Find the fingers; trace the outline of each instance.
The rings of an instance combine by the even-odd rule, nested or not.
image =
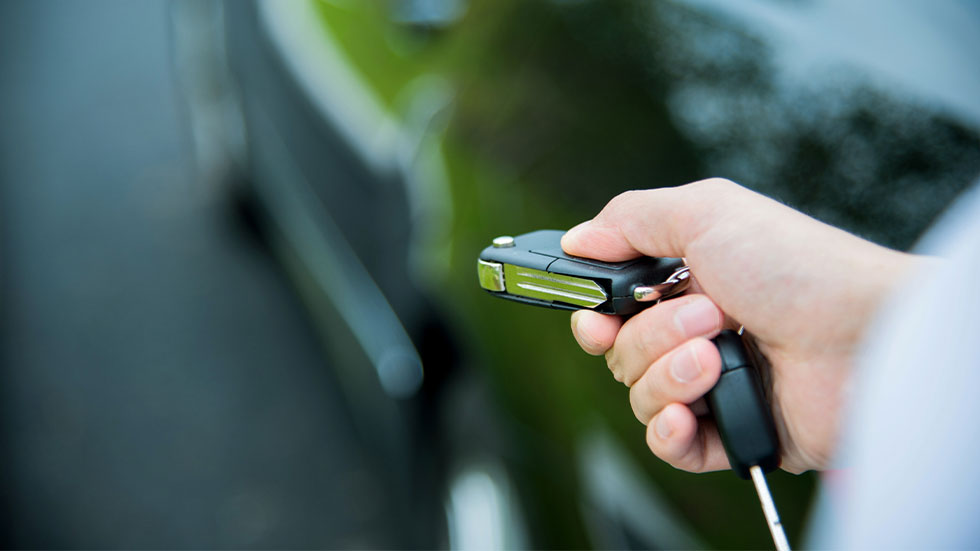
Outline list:
[[[647,444],[654,454],[676,468],[691,472],[703,472],[728,469],[730,466],[719,436],[712,421],[702,418],[696,418],[690,408],[682,404],[674,403],[666,406],[650,423],[647,428]]]
[[[719,354],[712,342],[703,337],[691,340],[654,362],[638,381],[630,389],[630,403],[638,420],[646,425],[662,409],[672,403],[692,404],[709,391],[720,377],[721,362]]]
[[[688,340],[697,337],[713,337],[721,330],[724,320],[721,310],[705,295],[690,295],[661,303],[638,314],[622,325],[615,337],[615,342],[606,355],[607,363],[615,378],[628,386],[632,386],[655,361]],[[594,325],[580,326],[580,330],[593,329]],[[602,338],[609,338],[604,333]]]
[[[752,193],[726,179],[711,179],[679,187],[627,192],[612,199],[594,219],[570,229],[562,239],[562,246],[566,253],[606,261],[620,261],[643,255],[666,257],[684,257],[689,244],[714,221],[716,209],[725,204],[727,195]]]
[[[597,356],[605,353],[613,344],[622,324],[622,319],[618,316],[600,314],[589,310],[578,310],[571,315],[571,327],[573,335],[581,348],[588,354]]]

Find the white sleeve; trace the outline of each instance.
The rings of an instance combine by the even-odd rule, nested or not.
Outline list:
[[[974,187],[924,240],[920,251],[948,259],[908,280],[881,314],[861,360],[837,463],[842,470],[824,478],[809,541],[812,547],[840,549],[980,549],[980,189]]]

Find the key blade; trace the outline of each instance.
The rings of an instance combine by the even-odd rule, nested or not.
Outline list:
[[[504,280],[507,292],[514,295],[550,301],[557,301],[589,308],[595,308],[608,300],[608,296],[605,290],[597,283],[590,279],[561,275],[534,269],[508,264],[504,264]]]
[[[789,543],[782,525],[768,486],[764,475],[760,466],[756,465],[751,467],[749,470],[761,503],[763,511],[773,539],[776,551],[790,551]]]

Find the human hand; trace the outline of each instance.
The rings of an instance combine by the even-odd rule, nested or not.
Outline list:
[[[772,408],[782,447],[782,469],[793,472],[827,467],[836,443],[842,407],[846,402],[854,357],[871,318],[896,281],[916,262],[916,257],[879,246],[822,223],[724,179],[712,179],[674,188],[626,192],[614,198],[594,219],[571,229],[561,241],[567,254],[607,261],[621,261],[640,256],[685,257],[695,279],[687,295],[660,303],[627,320],[586,310],[572,314],[572,331],[580,346],[591,355],[603,354],[616,379],[630,387],[630,401],[636,417],[647,426],[647,442],[654,454],[677,468],[697,472],[730,468],[714,423],[707,418],[702,396],[712,388],[720,374],[720,358],[710,339],[724,327],[743,325],[771,364]]]

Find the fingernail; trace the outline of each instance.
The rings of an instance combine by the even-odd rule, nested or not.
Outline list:
[[[701,374],[702,370],[699,360],[691,347],[687,348],[675,354],[671,361],[670,368],[671,375],[678,381],[682,383],[686,383],[695,379]]]
[[[672,432],[672,429],[669,423],[665,416],[663,411],[657,415],[655,423],[655,429],[658,436],[663,440],[667,440]]]
[[[581,318],[584,313],[581,309],[573,313],[571,317],[571,327],[574,338],[585,351],[592,354],[597,349],[598,345],[586,332],[581,331],[579,327]]]
[[[675,324],[683,333],[686,337],[693,337],[707,334],[715,330],[718,324],[718,318],[717,309],[708,298],[700,297],[686,304],[679,308],[674,317]]]

